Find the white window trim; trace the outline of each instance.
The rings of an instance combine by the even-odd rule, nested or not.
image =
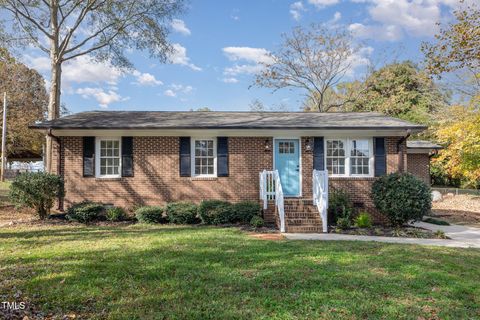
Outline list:
[[[191,137],[191,176],[194,177],[217,177],[217,138],[215,137]],[[214,170],[213,174],[195,174],[195,142],[199,140],[212,140],[213,142],[213,154],[214,162],[213,167],[214,165]]]
[[[324,139],[324,157],[325,169],[328,170],[327,165],[327,141],[337,140],[344,142],[345,148],[345,174],[328,174],[332,177],[374,177],[374,157],[373,142],[373,138],[358,137],[358,138],[353,137],[351,138],[340,138],[330,137]],[[351,140],[367,140],[368,142],[369,151],[370,155],[369,160],[369,174],[350,174],[351,169],[350,165],[351,153]]]
[[[122,142],[120,137],[96,137],[95,146],[95,173],[97,178],[120,178],[122,175]],[[101,175],[100,172],[100,157],[101,141],[103,140],[114,140],[119,142],[119,173],[117,174],[105,175]]]

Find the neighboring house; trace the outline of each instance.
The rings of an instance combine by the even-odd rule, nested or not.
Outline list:
[[[263,214],[267,222],[276,222],[289,232],[316,232],[322,230],[322,220],[311,198],[319,183],[311,177],[314,171],[322,173],[328,171],[328,190],[343,189],[349,193],[356,209],[370,212],[377,221],[384,221],[384,217],[376,211],[370,197],[371,187],[377,176],[398,171],[411,171],[415,174],[428,174],[409,169],[406,140],[410,134],[425,130],[424,126],[374,113],[194,112],[95,111],[80,113],[33,125],[34,129],[45,131],[56,139],[53,171],[64,177],[66,190],[65,205],[84,200],[98,201],[125,207],[162,204],[172,201],[200,201],[206,199],[221,199],[234,202],[244,200],[259,201],[272,187],[265,184],[260,188],[260,176],[276,179],[271,170],[277,170],[285,201],[275,210],[272,200]]]

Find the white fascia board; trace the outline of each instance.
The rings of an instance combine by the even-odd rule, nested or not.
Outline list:
[[[283,137],[290,136],[303,137],[314,136],[337,137],[376,137],[405,136],[408,130],[400,130],[396,129],[392,130],[388,129],[377,130],[373,129],[347,130],[329,129],[331,130],[305,130],[291,129],[278,130],[267,129],[263,130],[255,129],[189,129],[185,130],[173,129],[123,129],[119,130],[115,129],[110,130],[102,129],[54,129],[50,132],[55,136],[133,136],[204,136],[249,137]]]

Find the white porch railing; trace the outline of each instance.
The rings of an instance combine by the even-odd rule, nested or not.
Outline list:
[[[313,170],[313,183],[312,187],[313,191],[313,204],[316,205],[319,212],[322,220],[322,224],[323,232],[328,232],[327,210],[328,208],[328,170]]]
[[[285,221],[284,202],[284,198],[283,191],[278,170],[272,171],[265,171],[260,172],[260,199],[263,200],[263,208],[267,209],[269,200],[275,200],[275,204],[277,208],[280,220],[280,231],[285,233]]]

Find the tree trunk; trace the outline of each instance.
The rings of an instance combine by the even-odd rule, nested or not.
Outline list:
[[[58,16],[58,0],[51,0],[50,7],[51,29],[53,37],[50,41],[51,78],[51,82],[48,107],[47,120],[57,119],[59,117],[61,86],[61,58],[59,55],[59,39]],[[51,137],[47,135],[46,138],[45,163],[45,170],[48,172],[52,172],[53,142]]]
[[[48,112],[47,119],[51,120],[59,118],[60,103],[61,87],[61,64],[52,62],[51,71],[51,83],[49,99]],[[46,172],[52,172],[53,141],[51,137],[47,135],[46,140],[46,152],[45,156],[46,166]]]

